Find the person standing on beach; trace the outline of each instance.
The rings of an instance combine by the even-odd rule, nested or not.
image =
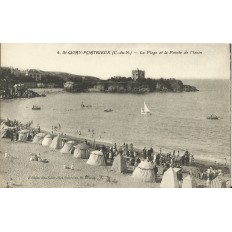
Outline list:
[[[179,183],[179,186],[181,189],[183,180],[182,168],[181,170],[177,172],[177,179]]]
[[[155,177],[157,177],[158,169],[158,168],[155,164],[154,169]]]
[[[11,141],[15,140],[14,139],[14,131],[12,130],[10,131]]]
[[[225,156],[225,166],[227,166],[227,158]]]
[[[16,141],[18,141],[19,136],[19,132],[17,130],[16,135]]]
[[[159,152],[156,156],[156,160],[155,158],[156,165],[160,166],[160,154]]]
[[[146,147],[145,146],[142,152],[143,152],[143,158],[146,159],[147,155]]]
[[[33,129],[31,133],[32,135],[32,141],[35,135],[35,131]]]

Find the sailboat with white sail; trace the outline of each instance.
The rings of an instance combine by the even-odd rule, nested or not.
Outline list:
[[[145,102],[144,101],[144,105],[141,109],[141,114],[146,114],[150,115],[151,113]]]

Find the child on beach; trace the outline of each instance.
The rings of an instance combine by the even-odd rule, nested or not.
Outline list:
[[[8,158],[8,153],[9,152],[5,151],[5,158]]]

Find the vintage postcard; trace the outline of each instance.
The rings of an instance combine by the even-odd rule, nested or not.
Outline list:
[[[6,188],[206,188],[229,188],[231,184],[231,110],[230,104],[231,44],[66,44],[1,44],[0,91],[0,115],[1,123],[0,154],[0,188]]]

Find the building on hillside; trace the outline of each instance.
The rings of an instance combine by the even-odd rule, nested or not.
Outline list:
[[[135,69],[137,70],[132,70],[132,79],[135,80],[143,78],[145,78],[145,71],[143,70]]]
[[[17,77],[19,77],[21,75],[21,71],[17,68],[15,68],[11,67],[11,73],[15,75]]]
[[[70,81],[66,82],[64,84],[64,89],[69,90],[73,90],[74,88],[74,82]]]
[[[34,69],[30,69],[28,72],[28,75],[36,81],[41,81],[42,77],[42,75],[40,71]]]

